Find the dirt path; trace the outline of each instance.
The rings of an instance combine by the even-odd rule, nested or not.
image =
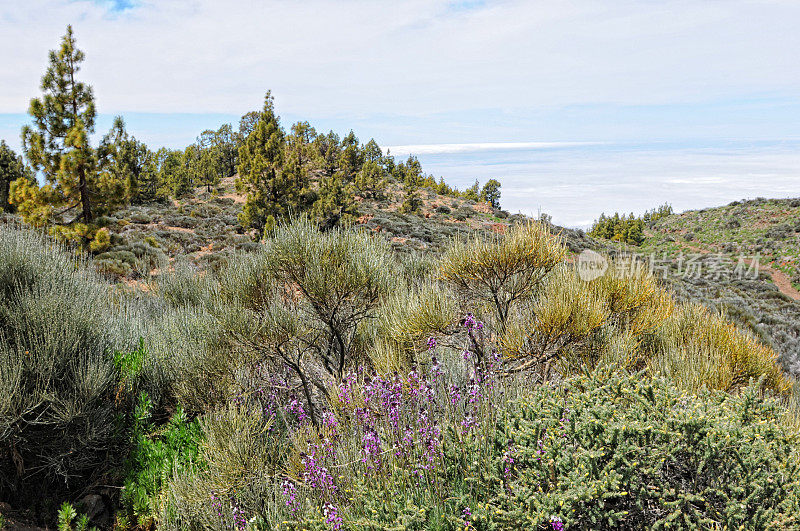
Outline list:
[[[794,288],[788,276],[783,272],[768,265],[759,264],[759,269],[769,273],[774,283],[781,293],[795,300],[800,300],[800,291]]]
[[[792,284],[788,276],[783,272],[769,265],[758,263],[758,270],[767,272],[770,276],[773,282],[780,292],[790,298],[796,301],[800,301],[800,292]],[[712,250],[705,248],[692,245],[685,241],[675,240],[679,245],[695,253],[708,254],[712,252],[719,252],[719,250]],[[645,230],[645,236],[650,237],[655,236],[651,231]],[[752,263],[752,260],[744,260],[749,267]]]

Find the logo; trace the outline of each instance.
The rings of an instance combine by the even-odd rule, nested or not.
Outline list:
[[[577,261],[577,269],[579,277],[586,282],[593,280],[603,275],[608,268],[608,262],[605,257],[594,251],[586,249],[580,254]]]

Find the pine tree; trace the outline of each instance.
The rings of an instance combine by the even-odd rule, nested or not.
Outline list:
[[[383,152],[380,147],[374,139],[370,139],[362,148],[362,155],[365,162],[370,161],[375,162],[379,164],[383,164],[384,158]]]
[[[343,172],[337,172],[329,177],[323,176],[320,180],[318,198],[312,206],[312,215],[322,230],[330,229],[342,223],[346,224],[354,221],[358,213],[352,184],[344,183]]]
[[[239,123],[239,130],[236,136],[237,138],[237,149],[242,146],[247,138],[254,130],[260,119],[261,113],[257,111],[251,111],[242,116]]]
[[[196,182],[207,187],[208,194],[212,192],[212,187],[216,187],[219,183],[221,179],[221,175],[224,171],[224,162],[220,147],[216,144],[209,147],[197,149],[197,156],[193,161],[192,171],[196,177]]]
[[[415,184],[413,180],[407,180],[404,187],[405,198],[399,209],[400,212],[406,214],[419,213],[422,204],[422,200],[419,193],[419,187]]]
[[[297,157],[297,163],[302,167],[306,167],[317,160],[319,156],[314,144],[317,137],[317,132],[307,121],[294,123],[291,128],[291,132],[287,138],[287,153],[290,153]]]
[[[355,187],[359,194],[363,196],[372,198],[380,196],[386,187],[387,183],[384,177],[383,170],[379,163],[373,160],[368,160],[362,166],[355,178]]]
[[[463,194],[464,198],[475,202],[480,201],[480,185],[477,179],[471,187],[467,188]]]
[[[238,148],[236,134],[230,124],[224,124],[217,130],[215,138],[220,164],[220,169],[222,177],[229,177],[234,175],[236,171],[236,167],[238,163]]]
[[[286,157],[286,141],[285,134],[274,111],[274,103],[270,92],[267,92],[263,109],[256,125],[239,150],[238,177],[236,183],[238,190],[246,192],[247,196],[243,210],[239,217],[241,224],[248,228],[254,228],[261,232],[293,214],[302,210],[305,196],[305,170],[295,156]]]
[[[423,177],[421,164],[417,158],[413,156],[409,156],[405,164],[400,164],[396,167],[401,179],[407,187],[418,187],[422,185]]]
[[[238,161],[238,151],[239,145],[237,135],[233,130],[231,124],[224,124],[217,130],[206,130],[201,133],[197,140],[197,144],[202,150],[213,149],[213,153],[214,159],[212,163],[216,166],[221,177],[229,177],[235,174]]]
[[[338,171],[339,167],[341,148],[341,142],[338,135],[331,130],[327,135],[319,135],[315,140],[315,146],[317,150],[319,164],[323,172],[326,177],[332,177]]]
[[[198,164],[198,160],[200,156],[200,150],[196,144],[191,144],[184,149],[180,156],[180,161],[174,176],[173,184],[175,197],[182,197],[192,194],[196,184],[195,180],[197,175]]]
[[[190,188],[187,183],[189,177],[184,165],[184,152],[180,150],[171,150],[167,148],[160,148],[155,155],[159,186],[157,194],[166,196],[179,197],[188,192]]]
[[[100,174],[98,178],[114,185],[116,189],[121,190],[123,195],[113,202],[120,203],[124,201],[144,201],[141,188],[143,181],[152,177],[144,174],[150,169],[152,155],[146,145],[132,137],[127,131],[122,116],[116,116],[111,129],[103,138],[97,150]]]
[[[489,203],[492,208],[496,209],[500,209],[500,195],[501,197],[500,189],[501,185],[496,179],[490,179],[483,187],[480,194],[481,201],[482,200]]]
[[[60,48],[50,52],[49,65],[42,79],[41,88],[44,96],[31,100],[29,111],[34,120],[34,126],[25,126],[22,132],[23,148],[26,156],[34,170],[42,172],[47,183],[40,188],[35,181],[17,181],[11,193],[12,199],[24,216],[37,223],[45,222],[52,215],[63,215],[79,207],[80,214],[71,221],[81,219],[88,224],[95,216],[94,208],[108,198],[100,196],[93,197],[93,192],[100,194],[105,187],[94,187],[96,163],[94,150],[89,146],[88,137],[94,130],[95,114],[94,97],[91,87],[75,79],[85,54],[77,48],[72,28],[68,26]]]
[[[139,177],[137,201],[145,202],[149,202],[161,200],[167,196],[160,178],[157,155],[148,149],[146,158],[142,167],[142,171]]]
[[[359,146],[359,141],[352,130],[343,139],[341,145],[341,153],[339,157],[339,169],[342,173],[342,177],[345,183],[351,183],[355,178],[356,174],[360,171],[364,161],[363,153]]]
[[[4,140],[0,140],[0,212],[5,211],[13,211],[13,206],[9,202],[10,183],[18,179],[22,179],[33,180],[33,174],[24,164],[22,157],[18,155],[8,146]]]

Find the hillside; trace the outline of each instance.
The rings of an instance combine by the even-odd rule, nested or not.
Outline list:
[[[652,262],[654,270],[675,293],[678,300],[691,300],[723,312],[740,325],[749,330],[779,352],[784,369],[795,375],[800,374],[800,294],[797,289],[800,278],[800,199],[758,199],[733,202],[728,205],[668,215],[646,225],[643,243],[639,246],[612,244],[623,252],[638,254],[647,265]]]
[[[612,192],[624,197],[654,183],[691,197],[698,182],[675,179],[675,170],[703,174],[691,160],[712,150],[717,161],[729,151],[665,139],[671,128],[653,127],[676,166],[652,155],[644,127],[642,143],[625,141],[636,106],[613,104],[607,134],[579,116],[605,116],[602,105],[566,105],[564,122],[525,89],[523,107],[482,86],[477,64],[491,64],[491,79],[508,89],[521,79],[502,74],[509,53],[492,53],[491,40],[516,44],[519,23],[504,24],[502,5],[438,5],[408,18],[392,6],[374,31],[363,23],[378,11],[316,20],[317,4],[287,19],[282,6],[223,6],[206,25],[196,18],[207,9],[159,9],[155,19],[145,15],[155,2],[77,2],[69,16],[112,32],[110,41],[94,30],[92,42],[113,45],[86,66],[71,25],[52,51],[20,132],[21,155],[0,138],[0,529],[79,531],[542,531],[672,529],[800,529],[800,200],[755,200],[676,215],[668,203],[642,214],[601,215],[590,233],[555,226],[549,217],[509,213],[499,175],[518,196],[574,203],[581,192],[598,205]],[[182,61],[179,17],[190,28],[220,27],[220,15],[239,11],[257,36],[243,47],[209,39]],[[316,129],[307,121],[282,122],[275,101],[285,102],[293,119],[303,101],[328,126],[350,120],[382,140]],[[401,66],[386,46],[364,48],[373,35],[403,37],[398,57],[442,55],[448,66],[434,70],[421,56]],[[259,78],[278,83],[280,99],[267,89],[260,107],[227,124],[219,119],[248,101]],[[454,21],[469,21],[471,46],[429,46]],[[148,88],[96,95],[83,72],[99,75],[104,89],[145,79]],[[540,61],[548,90],[561,85],[596,92],[608,83],[567,83]],[[138,139],[119,115],[103,133],[104,108],[130,108]],[[152,79],[185,81],[190,70],[203,82],[172,92]],[[479,177],[462,190],[429,171],[446,174]],[[667,86],[658,107],[677,131]],[[197,127],[195,140],[177,147],[185,120]],[[174,45],[166,55],[153,45],[166,27]],[[147,23],[147,43],[127,32],[139,18]],[[358,91],[344,91],[332,73],[358,81]],[[371,56],[381,62],[365,79],[357,70]],[[324,29],[338,35],[324,47],[313,37]],[[25,28],[20,50],[33,46],[36,35]],[[262,45],[278,63],[252,59]],[[101,17],[90,15],[94,5],[119,8]],[[49,24],[39,8],[35,17],[4,17]],[[132,45],[143,63],[123,61]],[[427,169],[413,153],[431,155]],[[436,93],[451,101],[436,110]],[[341,106],[343,91],[358,101]],[[394,90],[369,85],[379,79]]]
[[[235,177],[224,178],[209,194],[205,187],[197,187],[191,195],[180,198],[129,206],[101,219],[100,224],[111,232],[111,242],[107,249],[94,255],[94,264],[100,272],[122,281],[138,281],[165,272],[177,260],[187,260],[200,270],[222,265],[234,252],[248,252],[258,248],[258,234],[245,232],[238,220],[246,198],[234,188]],[[384,237],[394,249],[406,255],[422,252],[438,253],[455,237],[461,237],[474,232],[486,234],[503,233],[510,225],[528,219],[521,214],[513,215],[484,203],[438,194],[429,188],[420,189],[422,204],[418,213],[404,214],[399,211],[405,195],[402,186],[397,182],[388,184],[382,199],[367,199],[358,197],[358,217],[355,225]],[[577,253],[586,248],[598,248],[602,245],[579,231],[559,227],[554,230],[562,235],[571,253]]]

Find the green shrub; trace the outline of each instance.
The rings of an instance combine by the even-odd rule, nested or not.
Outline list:
[[[128,262],[113,258],[104,258],[96,258],[92,263],[98,273],[110,277],[122,278],[130,276],[133,270],[132,266]]]
[[[152,218],[147,212],[141,211],[134,211],[130,216],[130,220],[135,223],[143,224],[147,224],[152,222]]]
[[[702,388],[729,391],[748,385],[751,380],[759,380],[763,386],[777,393],[787,393],[791,385],[778,366],[776,353],[751,335],[739,329],[720,315],[712,313],[699,305],[684,305],[677,309],[657,332],[656,339],[660,344],[650,364],[652,370],[668,377],[682,388],[692,392],[699,392]]]
[[[146,391],[153,401],[161,407],[174,407],[180,404],[191,414],[201,413],[232,396],[233,377],[240,366],[239,353],[224,342],[218,319],[205,308],[200,306],[184,305],[175,308],[157,300],[151,304],[143,304],[130,326],[136,327],[128,333],[133,336],[144,338],[147,354],[137,389]]]
[[[788,427],[786,409],[773,399],[762,397],[755,386],[736,396],[719,392],[698,397],[684,394],[666,380],[602,371],[570,379],[557,386],[539,386],[504,411],[490,440],[463,439],[450,431],[445,439],[442,477],[448,489],[434,494],[415,487],[415,480],[399,470],[377,482],[366,477],[355,484],[343,511],[355,527],[384,528],[404,525],[414,529],[545,529],[560,520],[566,529],[654,529],[677,528],[786,529],[800,526],[800,457],[797,432]]]
[[[111,239],[110,234],[107,228],[100,228],[95,234],[94,239],[90,242],[89,246],[92,252],[103,252],[109,247],[111,243]]]
[[[634,245],[640,245],[644,240],[644,226],[646,219],[634,217],[633,212],[627,216],[616,213],[612,216],[607,216],[603,213],[600,217],[593,225],[589,234],[594,237],[624,242]]]
[[[785,409],[775,400],[760,397],[755,386],[738,395],[719,393],[688,397],[665,380],[649,380],[638,375],[599,374],[569,381],[555,393],[543,387],[511,411],[495,444],[502,448],[513,448],[517,456],[509,496],[497,499],[498,520],[522,526],[532,518],[544,524],[550,515],[557,515],[570,527],[585,529],[696,527],[749,528],[784,528],[797,526],[799,500],[797,434],[787,426]]]
[[[284,512],[283,502],[279,497],[279,476],[289,446],[285,436],[272,419],[264,421],[263,412],[240,403],[223,406],[201,418],[200,424],[202,432],[198,458],[205,465],[173,476],[163,494],[165,500],[159,519],[159,528],[169,530],[198,529],[233,529],[243,514],[259,513],[265,516]]]
[[[185,305],[196,306],[204,306],[209,305],[214,294],[214,284],[208,275],[200,275],[186,260],[179,260],[174,263],[173,270],[159,277],[156,283],[156,289],[161,298],[170,304],[177,307]]]
[[[385,243],[365,232],[336,228],[322,233],[309,221],[299,220],[276,229],[262,256],[255,255],[250,277],[256,284],[243,284],[236,291],[247,291],[238,301],[247,309],[257,314],[263,310],[262,302],[272,300],[276,288],[288,302],[296,302],[295,312],[310,326],[316,329],[319,337],[315,349],[323,367],[335,381],[339,381],[357,359],[359,326],[375,314],[376,309],[395,286],[398,279],[391,273],[397,265]]]
[[[506,326],[513,306],[533,294],[541,285],[548,274],[563,261],[566,251],[561,238],[552,236],[546,226],[540,223],[529,222],[512,228],[503,236],[495,234],[489,237],[474,236],[463,240],[455,240],[447,250],[441,262],[439,273],[441,278],[450,283],[474,301],[476,305],[491,307],[499,323],[498,329],[502,331]]]

